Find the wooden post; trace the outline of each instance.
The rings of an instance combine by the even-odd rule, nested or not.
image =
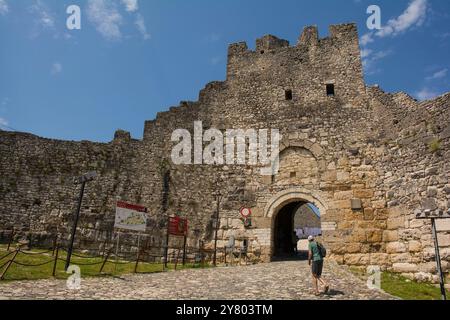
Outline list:
[[[105,239],[103,248],[102,257],[105,257],[107,245],[109,243],[108,238],[107,236],[106,239]]]
[[[57,249],[58,244],[57,246],[58,240],[58,235],[56,235],[54,239],[53,246],[52,256],[55,256],[55,252]]]
[[[12,259],[10,260],[9,261],[6,267],[2,273],[0,277],[0,280],[4,280],[4,276],[5,276],[8,270],[14,261],[20,251],[20,248],[17,248],[14,255]]]
[[[118,231],[117,235],[116,252],[115,264],[114,269],[114,274],[117,270],[118,256],[119,251],[120,237],[120,231]]]
[[[183,252],[183,258],[182,263],[184,267],[186,263],[186,253],[187,239],[187,235],[184,236]]]
[[[137,259],[135,264],[134,273],[137,273],[138,266],[140,258],[140,250],[138,253]]]
[[[59,245],[57,245],[56,248],[56,253],[54,261],[53,270],[52,276],[55,277],[56,277],[56,272],[58,259],[59,253]]]
[[[134,273],[137,273],[137,270],[140,258],[141,252],[140,244],[138,240],[138,251],[137,258],[134,270]]]
[[[8,244],[7,250],[8,252],[10,251],[10,247],[13,241],[15,233],[15,231],[16,230],[12,229],[10,238]]]
[[[103,273],[102,272],[106,263],[109,258],[111,251],[112,250],[108,250],[108,251],[105,258],[99,271],[99,273]]]
[[[169,235],[170,221],[170,217],[168,217],[167,233],[166,235],[165,252],[164,257],[165,261],[164,262],[164,267],[167,267],[168,259],[169,241]]]

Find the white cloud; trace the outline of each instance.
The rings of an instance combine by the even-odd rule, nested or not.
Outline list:
[[[39,27],[45,29],[53,29],[55,26],[55,20],[54,16],[49,9],[46,4],[45,4],[40,0],[35,0],[33,4],[33,5],[30,6],[29,10],[31,14],[35,17],[35,24]]]
[[[373,42],[375,36],[381,38],[390,36],[393,37],[405,32],[409,29],[413,27],[422,26],[426,18],[428,7],[428,0],[412,0],[409,4],[405,11],[399,16],[395,18],[389,20],[385,26],[382,29],[375,32],[370,32],[363,35],[360,39],[360,44],[364,47]]]
[[[121,0],[121,1],[125,7],[127,12],[133,12],[137,11],[139,7],[138,4],[138,0]]]
[[[373,51],[374,50],[368,49],[363,48],[362,50],[361,48],[361,58],[364,59],[370,56]]]
[[[141,14],[137,14],[135,22],[135,24],[137,28],[145,40],[147,40],[151,38],[151,36],[149,32],[148,33],[144,18]]]
[[[9,8],[8,4],[6,0],[0,0],[0,14],[3,15],[7,14],[9,12]]]
[[[386,26],[385,26],[380,30],[375,33],[378,37],[395,36],[406,31],[410,28],[416,26],[421,26],[424,22],[426,17],[428,5],[427,0],[414,0],[409,3],[407,8],[399,17],[389,20]]]
[[[429,80],[434,80],[446,77],[448,70],[447,68],[440,70],[434,73],[430,76],[426,77],[426,80],[431,81]]]
[[[376,62],[392,54],[392,50],[388,50],[380,51],[374,53],[373,50],[367,49],[362,49],[361,53],[362,61],[363,66],[366,73],[370,75],[380,72],[381,70],[376,68]]]
[[[424,88],[423,88],[419,91],[415,93],[415,95],[418,99],[422,101],[427,100],[433,99],[439,95],[436,91],[426,87]]]
[[[87,12],[88,18],[91,23],[95,25],[97,31],[104,37],[108,40],[118,40],[122,38],[122,34],[120,28],[123,22],[122,16],[117,9],[116,5],[112,1],[106,0],[89,0],[88,3]]]
[[[7,120],[3,118],[0,117],[0,129],[5,130],[3,129],[7,129],[9,124]]]
[[[139,5],[138,0],[88,0],[87,13],[88,19],[95,27],[98,32],[107,40],[122,40],[122,33],[121,28],[126,22],[122,12],[125,11],[133,14],[134,24],[137,29],[145,40],[151,39],[151,35],[147,29],[144,17],[139,12]]]
[[[370,43],[374,41],[372,34],[373,33],[367,33],[363,35],[360,40],[360,44],[363,46],[365,46]]]
[[[56,75],[62,72],[63,68],[61,63],[57,62],[53,63],[53,64],[51,68],[51,73],[52,75]]]

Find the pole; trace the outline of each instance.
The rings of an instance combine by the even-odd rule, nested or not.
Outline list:
[[[53,268],[52,276],[55,277],[56,277],[56,273],[57,265],[59,254],[59,245],[57,245],[56,248],[56,252]]]
[[[182,262],[183,266],[185,266],[186,260],[186,253],[187,239],[187,235],[184,236],[183,252]]]
[[[437,235],[435,219],[433,218],[431,219],[432,225],[432,230],[435,246],[435,253],[436,259],[437,269],[440,279],[440,285],[442,300],[447,300],[446,297],[446,291],[444,283],[444,279],[442,270],[441,263],[439,248],[438,239]]]
[[[10,237],[7,248],[8,253],[10,250],[10,248],[14,238],[15,234],[15,230],[13,229],[12,229]]]
[[[219,213],[220,201],[220,197],[221,196],[217,195],[217,201],[216,216],[215,235],[214,248],[213,265],[216,266],[217,248],[218,235],[219,221]]]
[[[117,268],[118,259],[119,249],[120,235],[120,231],[118,231],[117,234],[116,252],[116,257],[115,261],[114,272],[116,272]]]
[[[170,219],[170,217],[168,217],[167,231],[166,236],[165,250],[164,255],[164,268],[167,268],[168,262],[168,253],[169,237]]]
[[[20,251],[20,247],[19,246],[16,250],[12,259],[8,261],[7,265],[4,270],[0,276],[0,280],[4,280],[4,278],[7,272],[15,260]]]
[[[65,270],[67,271],[69,267],[73,249],[75,236],[76,231],[80,213],[81,210],[82,200],[84,193],[86,182],[84,181],[83,180],[80,192],[80,196],[79,196],[77,209],[75,219],[73,226],[70,245],[68,249],[67,257],[66,261]]]

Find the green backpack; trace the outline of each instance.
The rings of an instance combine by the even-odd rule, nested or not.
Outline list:
[[[317,242],[317,246],[319,250],[319,252],[322,258],[325,258],[327,254],[326,248],[321,244],[322,243]]]

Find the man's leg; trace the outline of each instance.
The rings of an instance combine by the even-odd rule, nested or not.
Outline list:
[[[319,294],[318,285],[318,281],[317,277],[313,274],[312,276],[313,282],[314,293],[317,294]]]
[[[317,279],[320,283],[322,286],[326,287],[327,286],[327,282],[321,277],[318,277]]]

